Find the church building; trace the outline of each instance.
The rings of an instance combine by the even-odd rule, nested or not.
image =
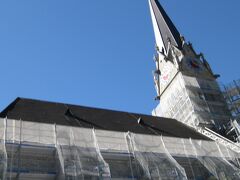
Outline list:
[[[235,134],[228,135],[228,125],[231,120],[231,114],[224,99],[217,82],[218,75],[213,73],[209,64],[202,53],[197,54],[190,43],[186,42],[160,4],[158,0],[149,0],[150,12],[152,19],[156,41],[156,53],[155,57],[156,69],[154,73],[154,80],[157,93],[156,100],[160,100],[159,104],[152,112],[152,116],[148,115],[89,107],[53,102],[23,98],[17,98],[6,107],[0,114],[0,180],[139,180],[213,180],[240,180],[239,157],[240,147],[236,140]]]

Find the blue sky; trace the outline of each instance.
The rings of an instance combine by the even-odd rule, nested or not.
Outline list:
[[[156,105],[154,100],[155,94],[152,77],[152,71],[155,65],[152,59],[154,52],[154,37],[148,4],[147,0],[66,0],[13,0],[0,2],[0,64],[1,68],[0,75],[1,84],[0,97],[0,111],[17,97],[23,97],[111,109],[149,114]],[[240,78],[239,73],[240,58],[238,54],[239,50],[240,33],[240,1],[203,0],[199,1],[186,0],[182,1],[176,0],[160,0],[163,6],[181,33],[185,36],[186,40],[191,41],[197,52],[203,52],[212,66],[215,73],[221,74],[220,80],[225,83]]]

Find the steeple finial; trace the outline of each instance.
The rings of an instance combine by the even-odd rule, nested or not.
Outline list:
[[[160,50],[164,49],[164,53],[166,54],[168,49],[168,46],[169,42],[180,49],[182,48],[182,42],[180,33],[178,31],[171,20],[166,13],[163,8],[160,4],[158,0],[149,0],[150,9],[151,13],[154,30],[156,42],[157,45],[159,50]]]

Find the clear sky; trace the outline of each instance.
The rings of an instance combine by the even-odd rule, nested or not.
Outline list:
[[[154,98],[156,94],[153,84],[152,71],[155,67],[152,59],[154,52],[154,37],[148,4],[147,0],[20,0],[6,0],[0,2],[0,78],[1,82],[0,97],[0,111],[17,97],[31,98],[111,109],[149,114],[156,104]],[[161,3],[181,33],[185,36],[186,40],[191,41],[197,52],[203,52],[212,66],[215,73],[221,74],[220,80],[224,83],[240,78],[239,68],[240,64],[239,50],[240,34],[240,0],[231,1],[223,0],[203,0],[199,1],[187,0],[182,1],[176,0],[161,0]]]

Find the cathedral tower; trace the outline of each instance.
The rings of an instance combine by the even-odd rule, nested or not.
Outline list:
[[[154,71],[154,80],[157,93],[156,99],[160,101],[159,105],[152,111],[153,115],[166,117],[170,118],[174,118],[192,127],[206,127],[220,133],[224,132],[225,127],[229,123],[231,116],[218,84],[216,80],[218,76],[213,73],[210,66],[202,53],[197,54],[190,43],[185,42],[185,39],[180,34],[160,4],[158,0],[149,0],[150,9],[154,30],[156,42],[156,54],[154,58],[156,65],[156,71]]]

